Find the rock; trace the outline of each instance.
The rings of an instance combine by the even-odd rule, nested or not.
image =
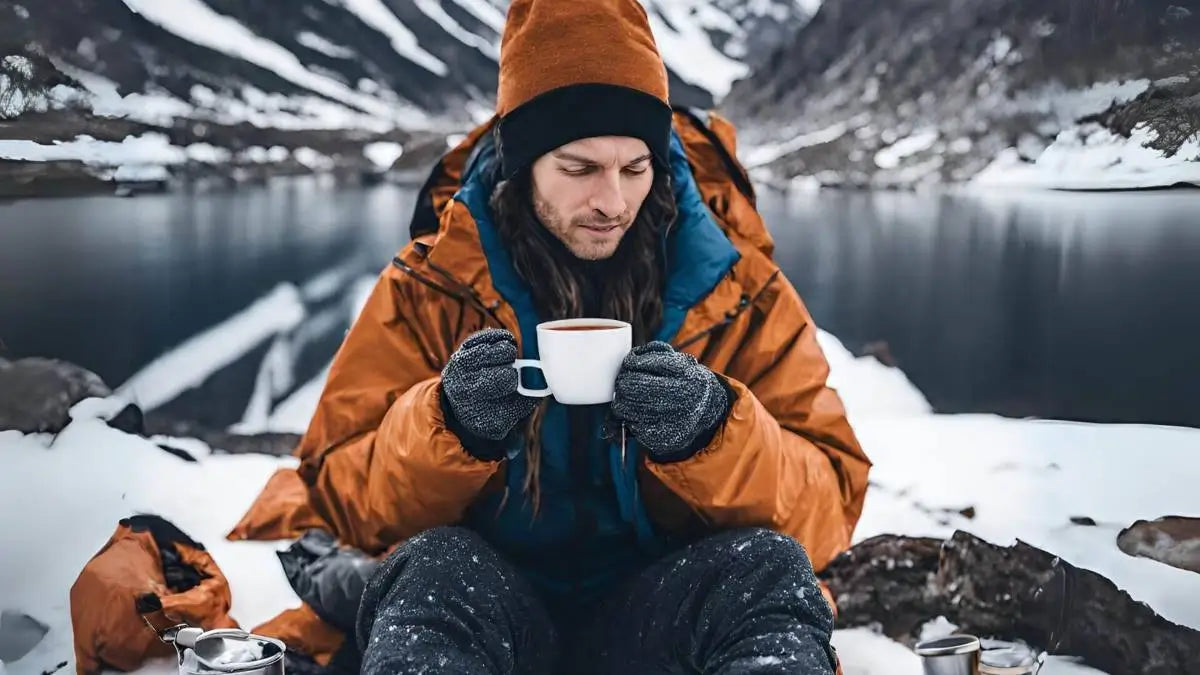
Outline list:
[[[1152,521],[1139,520],[1118,534],[1117,545],[1122,551],[1131,556],[1149,558],[1180,569],[1200,573],[1200,518],[1169,516]]]
[[[1023,642],[1034,647],[1081,657],[1086,664],[1106,672],[1155,674],[1196,673],[1194,655],[1200,652],[1200,631],[1171,623],[1097,573],[1074,566],[1048,552],[1018,541],[1015,546],[998,546],[958,530],[948,540],[882,535],[860,542],[838,557],[821,574],[837,601],[839,627],[877,626],[885,635],[910,646],[929,617],[943,616],[965,633]]]
[[[885,341],[875,341],[865,344],[860,351],[859,356],[873,356],[881,363],[886,366],[894,368],[897,367],[897,361],[894,355],[891,353],[889,344]]]
[[[192,463],[197,462],[196,458],[186,450],[176,448],[167,444],[160,443],[156,445],[164,451],[184,461]]]
[[[135,404],[131,403],[127,405],[107,422],[108,426],[133,435],[144,435],[144,414],[140,407]]]
[[[97,375],[79,366],[60,360],[40,358],[28,358],[0,364],[0,431],[14,429],[25,433],[46,432],[57,433],[70,421],[69,410],[76,403],[86,398],[109,396],[112,392]]]
[[[27,654],[39,643],[49,630],[48,626],[33,618],[24,614],[3,609],[0,613],[0,661],[11,663],[22,658]]]

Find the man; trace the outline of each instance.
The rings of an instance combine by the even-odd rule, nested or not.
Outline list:
[[[746,196],[734,184],[745,179],[729,156],[721,178],[703,161],[721,154],[710,130],[684,132],[668,103],[667,78],[643,9],[635,0],[514,0],[502,40],[496,121],[477,131],[445,160],[428,187],[438,231],[417,237],[384,272],[336,358],[315,416],[298,452],[311,506],[342,542],[377,556],[398,545],[368,583],[354,626],[366,673],[452,672],[479,673],[611,672],[832,673],[832,612],[813,574],[847,546],[862,505],[869,465],[832,390],[810,315],[770,258],[770,241]],[[537,357],[535,325],[544,320],[582,316],[622,319],[633,325],[635,348],[623,363],[612,406],[569,406],[519,396],[514,359]]]

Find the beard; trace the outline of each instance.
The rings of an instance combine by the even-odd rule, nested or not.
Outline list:
[[[533,200],[535,214],[542,225],[576,257],[583,260],[595,261],[609,259],[615,254],[634,220],[634,214],[627,210],[615,218],[606,218],[597,214],[580,215],[567,219],[553,205],[539,196],[534,189]],[[588,228],[606,228],[613,227],[614,231],[606,235],[593,234]]]

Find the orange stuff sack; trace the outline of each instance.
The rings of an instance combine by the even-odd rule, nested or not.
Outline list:
[[[154,611],[158,623],[185,624],[206,629],[238,627],[228,614],[231,604],[231,595],[227,580],[203,545],[193,540],[171,523],[157,516],[141,515],[121,520],[110,540],[85,566],[70,590],[70,604],[77,672],[81,675],[99,674],[103,669],[134,670],[150,658],[172,656],[173,649],[161,641],[142,614]]]

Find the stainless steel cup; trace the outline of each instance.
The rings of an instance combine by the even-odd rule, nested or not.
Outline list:
[[[920,642],[915,646],[915,652],[921,657],[924,675],[980,675],[980,640],[975,636],[959,634]]]

